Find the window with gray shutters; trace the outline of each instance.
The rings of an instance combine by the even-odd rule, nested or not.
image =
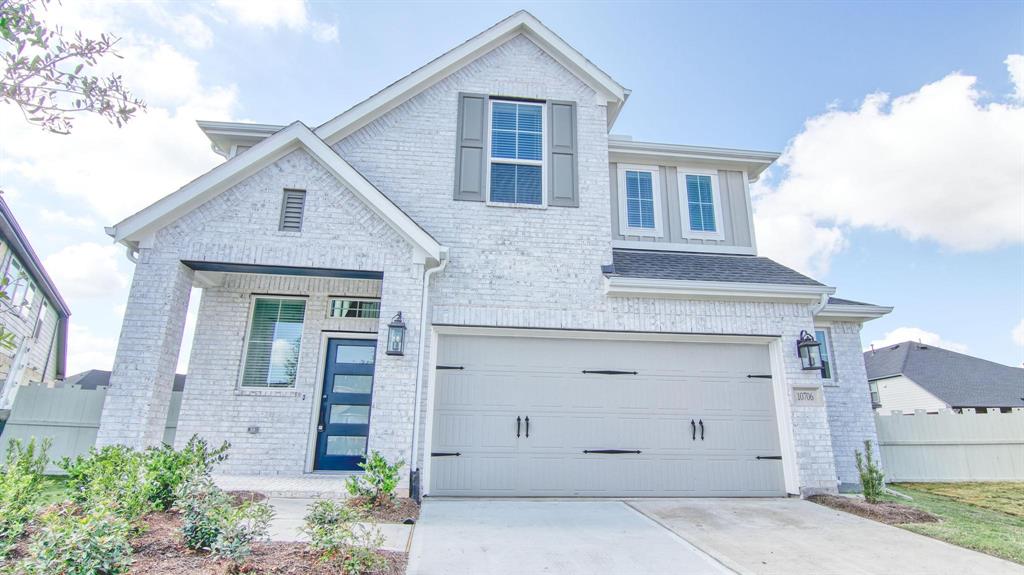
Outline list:
[[[280,217],[279,230],[284,231],[301,231],[304,213],[304,208],[306,192],[302,190],[294,190],[286,189],[283,194],[283,198]]]

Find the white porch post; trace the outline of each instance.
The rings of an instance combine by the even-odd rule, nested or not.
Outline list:
[[[151,249],[142,249],[136,265],[100,426],[96,442],[97,446],[120,444],[141,448],[159,444],[162,439],[171,397],[173,382],[185,321],[194,272],[176,258],[156,253]]]

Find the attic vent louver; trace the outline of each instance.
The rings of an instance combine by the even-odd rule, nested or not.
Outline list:
[[[279,231],[301,231],[304,212],[304,206],[306,194],[305,190],[295,190],[287,189],[284,190],[279,227]]]

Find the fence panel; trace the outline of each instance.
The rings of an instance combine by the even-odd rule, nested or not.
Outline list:
[[[9,418],[0,438],[0,457],[5,457],[9,439],[28,440],[33,437],[38,439],[49,438],[53,441],[49,453],[51,463],[47,466],[47,473],[62,473],[55,463],[64,457],[74,457],[84,454],[94,445],[100,422],[106,389],[81,389],[77,387],[48,387],[40,385],[29,385],[19,389]],[[181,401],[182,392],[175,391],[172,395],[163,441],[173,444]]]
[[[888,482],[1024,481],[1024,412],[979,414],[944,411],[937,414],[926,414],[922,411],[911,415],[876,415],[876,423],[882,461]]]

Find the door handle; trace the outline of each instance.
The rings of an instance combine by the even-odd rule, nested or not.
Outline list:
[[[530,420],[528,416],[525,419],[526,428],[525,431],[525,437],[529,439]]]
[[[517,416],[516,421],[516,438],[520,437],[521,417]]]
[[[704,438],[704,425],[702,420],[703,419],[699,420],[700,430],[700,438],[703,442]]]
[[[324,430],[324,426],[321,424],[317,426],[317,431],[319,432],[323,432]]]
[[[696,425],[695,421],[691,419],[691,422],[692,440],[696,440]]]

